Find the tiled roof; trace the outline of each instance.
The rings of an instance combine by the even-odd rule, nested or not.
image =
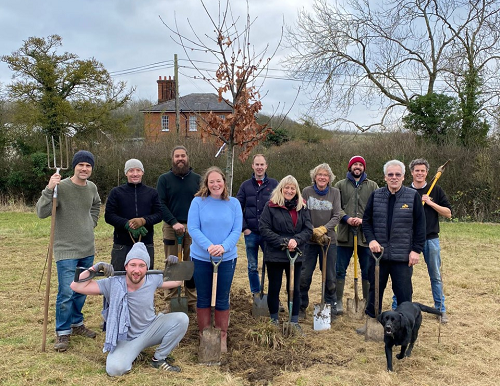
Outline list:
[[[231,108],[225,101],[219,102],[217,94],[212,93],[193,93],[179,98],[179,107],[181,111],[208,112],[212,111],[217,112],[224,112],[228,113],[233,111]],[[175,99],[173,99],[153,106],[147,109],[140,110],[143,112],[175,112]]]

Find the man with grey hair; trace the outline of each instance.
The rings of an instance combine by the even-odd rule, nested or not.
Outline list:
[[[325,302],[331,305],[331,317],[333,321],[337,314],[337,308],[335,267],[337,255],[336,244],[336,235],[335,228],[339,223],[341,207],[340,202],[340,191],[332,186],[335,177],[330,167],[326,162],[317,166],[310,171],[312,185],[305,188],[302,193],[303,197],[306,201],[310,214],[313,227],[313,238],[307,242],[305,248],[300,280],[300,289],[301,303],[299,313],[300,317],[305,318],[306,314],[306,310],[309,304],[308,292],[311,284],[313,274],[318,260],[321,271],[323,256],[321,239],[325,235],[331,238],[331,243],[328,248],[327,253],[327,258],[325,292]]]
[[[169,256],[178,254],[178,244],[182,244],[183,256],[183,260],[190,260],[190,247],[192,240],[187,229],[187,221],[189,208],[194,196],[200,187],[200,175],[194,172],[190,166],[188,153],[186,147],[178,145],[173,148],[171,155],[172,159],[172,168],[166,173],[159,176],[157,183],[157,189],[160,199],[163,223],[162,227],[165,258]],[[184,289],[188,299],[188,309],[191,313],[196,312],[196,305],[197,299],[194,278],[184,282]],[[176,294],[176,289],[165,290],[166,305],[165,312],[169,312],[170,308],[169,300]]]
[[[419,262],[419,255],[423,251],[425,240],[425,216],[419,194],[413,189],[403,186],[405,167],[403,163],[397,160],[391,160],[384,165],[383,169],[387,186],[377,189],[371,194],[366,206],[363,218],[363,229],[371,252],[377,254],[384,249],[380,264],[378,313],[381,309],[384,291],[390,275],[393,291],[399,303],[406,301],[412,301],[413,290],[412,285],[413,266]],[[370,287],[369,300],[365,312],[369,318],[375,318],[375,263],[373,258],[370,263],[369,272]],[[366,333],[366,324],[356,331],[361,334]]]
[[[144,243],[151,259],[150,264],[154,268],[154,246],[153,242],[154,230],[154,225],[161,222],[161,207],[157,190],[142,183],[142,179],[145,171],[142,162],[137,159],[130,159],[125,162],[124,172],[128,182],[115,188],[110,191],[106,204],[105,215],[105,221],[114,227],[113,238],[113,245],[111,253],[111,263],[116,271],[123,271],[125,259],[137,239]]]
[[[420,158],[411,161],[409,167],[413,179],[411,187],[419,193],[423,203],[426,221],[426,238],[423,251],[424,259],[426,263],[430,279],[433,299],[435,308],[442,312],[440,323],[448,323],[448,318],[446,313],[445,300],[440,269],[441,265],[439,234],[440,229],[439,224],[439,215],[450,219],[452,215],[451,209],[451,205],[446,195],[443,190],[439,185],[435,185],[430,193],[426,179],[429,171],[429,164],[427,160]],[[398,305],[394,295],[393,308]]]

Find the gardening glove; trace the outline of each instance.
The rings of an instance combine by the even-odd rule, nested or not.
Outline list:
[[[114,272],[114,269],[112,265],[108,263],[103,262],[99,262],[92,266],[92,268],[95,272],[99,272],[102,271],[106,277],[113,276]]]
[[[130,233],[134,239],[140,238],[138,237],[141,236],[141,232],[139,227],[139,229],[134,229],[130,228],[128,221],[125,226],[125,227]]]
[[[328,232],[327,228],[324,226],[318,226],[320,227],[313,228],[313,235],[319,239],[322,236]]]
[[[145,236],[148,232],[148,230],[143,226],[140,227],[136,230],[139,231],[142,236]]]
[[[178,262],[178,257],[175,255],[169,255],[165,260],[165,264],[170,265],[179,263]]]

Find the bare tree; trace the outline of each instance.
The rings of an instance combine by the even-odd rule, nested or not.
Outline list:
[[[314,106],[320,111],[333,111],[332,123],[353,125],[363,132],[377,126],[384,128],[390,123],[391,113],[398,112],[395,116],[401,115],[400,107],[405,108],[415,96],[437,93],[449,93],[457,95],[451,84],[460,84],[465,72],[457,71],[457,64],[474,63],[476,69],[486,73],[495,70],[498,64],[499,41],[498,4],[497,0],[394,0],[390,1],[348,0],[331,4],[326,0],[315,0],[312,11],[300,10],[295,25],[288,27],[286,35],[291,52],[285,61],[290,75],[307,83],[315,96]],[[382,113],[378,121],[364,126],[345,118],[352,110],[353,106],[361,104],[369,108],[376,106]],[[494,92],[487,92],[493,105],[498,105],[498,81],[494,80]],[[474,50],[464,51],[466,41],[474,46]]]
[[[201,78],[213,87],[219,96],[219,100],[228,104],[232,109],[232,113],[223,118],[213,113],[204,119],[207,124],[203,129],[203,135],[216,137],[220,145],[225,144],[227,148],[227,156],[226,171],[230,190],[232,189],[234,153],[235,146],[241,147],[240,159],[244,161],[249,155],[251,150],[272,131],[266,124],[258,124],[255,119],[262,107],[260,91],[265,79],[269,62],[273,58],[280,43],[276,47],[272,53],[268,56],[269,44],[265,45],[260,51],[256,51],[250,40],[250,31],[255,19],[250,19],[248,0],[246,4],[246,17],[241,19],[233,13],[230,1],[218,2],[218,13],[214,15],[210,13],[205,1],[199,0],[214,29],[214,35],[197,32],[195,26],[188,20],[191,37],[180,31],[177,20],[173,28],[164,23],[174,35],[173,39],[182,47],[188,59],[199,75],[195,78]],[[215,72],[201,68],[194,57],[199,51],[212,56],[219,64]]]

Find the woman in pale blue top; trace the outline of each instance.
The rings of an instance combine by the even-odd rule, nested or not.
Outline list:
[[[238,199],[229,196],[224,173],[217,167],[210,167],[203,176],[200,188],[192,202],[189,210],[187,224],[189,233],[193,239],[190,251],[191,257],[194,263],[194,277],[197,290],[197,317],[200,336],[204,329],[210,326],[210,318],[211,314],[210,305],[212,288],[213,266],[210,260],[210,255],[215,262],[222,260],[218,268],[218,274],[215,311],[215,326],[221,330],[221,352],[227,352],[227,330],[229,318],[229,295],[237,259],[237,249],[236,245],[240,237],[242,229],[242,211]]]

